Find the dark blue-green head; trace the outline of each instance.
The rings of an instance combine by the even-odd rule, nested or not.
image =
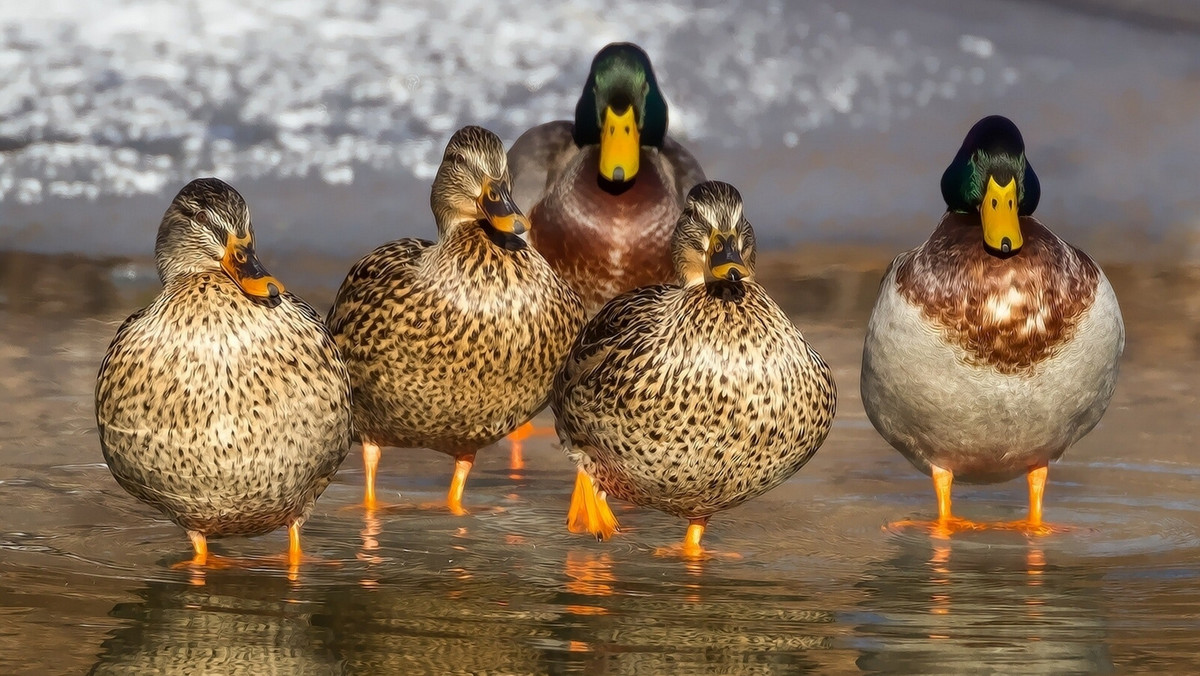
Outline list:
[[[994,115],[981,119],[968,132],[957,154],[942,176],[941,189],[949,211],[966,213],[976,211],[981,215],[985,244],[990,248],[1005,254],[1017,252],[1023,244],[1018,217],[1031,215],[1037,207],[1040,197],[1040,184],[1037,176],[1026,158],[1023,139],[1016,125],[1004,116]]]
[[[668,111],[648,56],[641,48],[631,43],[612,43],[603,48],[594,58],[585,87],[576,107],[574,137],[577,146],[600,145],[600,174],[607,180],[619,183],[633,180],[639,170],[640,148],[646,146],[661,148],[665,140],[668,120]]]

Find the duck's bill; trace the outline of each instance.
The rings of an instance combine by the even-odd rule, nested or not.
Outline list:
[[[228,237],[224,254],[221,261],[222,268],[244,293],[254,298],[276,302],[285,289],[281,282],[267,272],[255,254],[253,241],[249,235],[240,238],[231,232]]]
[[[519,235],[526,233],[530,225],[528,220],[515,203],[508,185],[486,179],[479,200],[479,206],[490,225],[498,231]]]
[[[1024,245],[1019,225],[1017,185],[1015,178],[1010,179],[1006,185],[1002,186],[993,178],[989,176],[987,187],[980,209],[985,243],[989,248],[1002,253],[1012,253],[1017,251]]]
[[[638,174],[640,163],[640,134],[635,117],[633,105],[627,107],[623,113],[618,114],[610,107],[606,107],[602,123],[600,147],[600,173],[607,180],[618,183],[630,181]]]
[[[709,265],[712,276],[717,279],[736,282],[748,278],[750,273],[736,245],[735,238],[720,235],[716,235],[710,244]]]

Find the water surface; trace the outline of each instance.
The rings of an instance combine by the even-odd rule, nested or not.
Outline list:
[[[1130,338],[1115,399],[1100,427],[1051,468],[1047,518],[1074,527],[1068,534],[1039,538],[995,531],[937,540],[922,532],[884,530],[889,521],[935,514],[931,485],[873,433],[856,394],[862,333],[884,259],[858,249],[769,256],[762,263],[767,282],[834,369],[841,395],[835,430],[813,460],[782,488],[712,520],[705,544],[742,558],[691,562],[655,557],[653,548],[681,539],[685,524],[661,514],[616,504],[625,531],[607,544],[568,534],[564,527],[573,469],[548,438],[528,442],[525,469],[511,470],[506,443],[482,451],[467,490],[468,517],[406,509],[369,516],[349,508],[360,498],[361,462],[356,446],[304,529],[306,552],[316,558],[293,574],[268,558],[286,549],[286,533],[215,542],[218,553],[264,559],[252,567],[198,572],[171,568],[191,555],[183,532],[118,488],[102,461],[91,410],[95,371],[118,322],[156,291],[138,266],[26,254],[0,254],[0,621],[0,673],[305,673],[587,673],[1175,673],[1195,671],[1200,628],[1200,465],[1194,454],[1200,381],[1200,274],[1190,269],[1110,266],[1108,270],[1124,307]],[[437,500],[448,483],[451,462],[434,452],[385,449],[379,485],[384,499],[403,504]],[[1024,481],[957,488],[956,511],[981,520],[1017,519],[1025,509]],[[334,289],[323,281],[336,262],[287,279],[318,305],[328,303]]]

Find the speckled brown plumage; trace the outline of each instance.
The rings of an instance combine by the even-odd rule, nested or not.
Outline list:
[[[895,279],[899,292],[939,327],[947,341],[959,345],[973,364],[990,367],[1005,374],[1031,373],[1036,365],[1073,337],[1076,325],[1093,302],[1100,271],[1087,255],[1054,235],[1032,216],[1019,218],[1025,246],[1010,258],[990,254],[981,243],[979,214],[947,213],[925,244],[897,259]]]
[[[356,264],[343,283],[327,321],[348,363],[354,389],[354,433],[365,442],[380,445],[429,448],[457,456],[471,453],[506,436],[546,405],[553,376],[584,319],[581,302],[538,253],[515,234],[496,230],[477,207],[485,177],[507,197],[509,178],[502,144],[493,133],[469,126],[452,137],[431,198],[441,237],[437,243],[407,238],[381,246]]]
[[[740,195],[729,185],[710,181],[694,188],[676,229],[673,248],[680,285],[657,285],[634,290],[612,300],[592,319],[576,341],[556,381],[552,404],[561,441],[574,461],[609,495],[686,518],[706,517],[764,493],[789,478],[809,460],[831,429],[837,393],[829,368],[785,314],[753,278],[754,244],[752,229],[743,216]],[[720,236],[737,245],[750,277],[732,280],[714,276],[714,243]]]
[[[216,179],[199,179],[183,189],[163,218],[156,255],[164,289],[150,305],[127,319],[117,332],[100,369],[96,389],[96,415],[104,457],[118,483],[132,495],[153,506],[189,532],[205,536],[254,535],[302,523],[346,455],[350,441],[349,377],[335,345],[316,313],[299,298],[286,292],[265,300],[250,297],[219,265],[228,234],[253,236],[248,210],[237,191]]]

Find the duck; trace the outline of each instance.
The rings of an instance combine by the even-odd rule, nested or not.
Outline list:
[[[995,527],[1010,527],[1036,534],[1054,532],[1056,527],[1043,521],[1043,498],[1049,465],[1098,424],[1113,397],[1126,335],[1117,297],[1099,265],[1083,251],[1064,240],[1033,216],[1041,196],[1041,183],[1027,157],[1022,133],[1010,119],[994,114],[976,122],[940,179],[946,211],[926,242],[897,256],[887,268],[868,324],[863,353],[860,385],[864,409],[877,432],[915,467],[933,478],[939,515],[933,522],[900,522],[896,525],[924,524],[943,533],[988,527],[953,515],[950,502],[953,482],[1000,483],[1026,474],[1029,491],[1028,518]]]
[[[190,565],[209,565],[208,538],[262,535],[286,526],[289,533],[288,563],[298,565],[301,559],[300,529],[350,449],[351,420],[349,372],[319,314],[266,270],[256,255],[254,231],[247,202],[232,186],[217,178],[198,178],[182,188],[166,210],[156,235],[155,262],[163,288],[150,304],[130,316],[118,328],[99,369],[95,391],[96,422],[105,461],[117,483],[132,496],[153,507],[186,531],[194,550]]]
[[[461,500],[477,451],[508,435],[547,406],[554,375],[584,321],[582,301],[525,239],[531,224],[514,202],[504,145],[496,134],[479,126],[466,126],[450,137],[432,187],[431,203],[438,234],[437,242],[407,237],[382,245],[358,261],[345,276],[326,321],[348,365],[352,383],[354,436],[362,443],[366,476],[363,506],[370,511],[379,507],[374,485],[382,447],[427,448],[453,456],[456,465],[445,503],[453,514],[466,514]]]
[[[606,540],[620,527],[606,499],[610,496],[688,520],[684,543],[658,550],[659,554],[706,558],[701,540],[710,517],[771,490],[795,474],[825,441],[834,420],[837,396],[833,375],[821,356],[755,278],[756,241],[738,190],[728,183],[707,180],[690,191],[672,237],[675,282],[642,287],[617,296],[590,319],[574,343],[555,381],[551,404],[561,445],[578,469],[568,517],[568,530]]]
[[[595,55],[572,120],[561,120],[540,124],[521,134],[509,152],[514,198],[533,223],[530,242],[582,299],[590,316],[607,301],[625,290],[674,281],[671,244],[674,227],[689,189],[706,178],[696,157],[668,134],[668,107],[647,53],[635,44],[622,42],[607,45]]]

